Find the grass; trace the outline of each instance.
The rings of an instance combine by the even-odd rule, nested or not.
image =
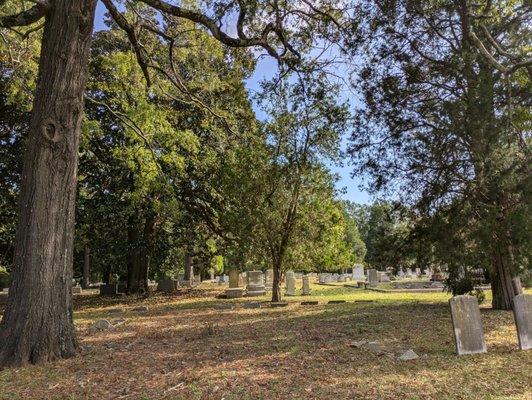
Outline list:
[[[267,297],[248,299],[221,300],[214,297],[221,289],[217,285],[203,284],[200,289],[181,296],[154,296],[147,300],[130,298],[100,299],[94,296],[81,296],[76,299],[75,321],[82,349],[80,357],[43,365],[0,371],[0,399],[254,399],[532,399],[532,353],[519,351],[512,314],[482,308],[482,318],[488,349],[487,354],[456,357],[446,293],[383,293],[331,286],[312,286],[312,296],[284,298],[291,303],[285,308],[242,309],[239,304],[248,301],[266,301]],[[349,347],[350,342],[364,339],[377,341],[387,348],[396,350],[412,348],[421,358],[406,362],[362,348]],[[87,329],[98,318],[122,318],[127,322],[113,331],[92,333]],[[110,314],[110,309],[122,307],[129,308],[140,304],[149,305],[146,313],[127,311],[122,314]],[[215,310],[214,305],[221,302],[231,302],[239,306],[233,310]],[[303,300],[319,300],[320,305],[302,306],[296,303]],[[332,299],[349,301],[343,304],[325,304]]]

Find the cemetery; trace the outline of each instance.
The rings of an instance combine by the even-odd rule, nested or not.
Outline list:
[[[532,8],[530,0],[392,0],[0,0],[0,400],[277,400],[397,400],[532,400],[532,155],[531,146]]]
[[[98,289],[85,290],[74,298],[75,307],[74,320],[80,342],[81,356],[49,365],[28,367],[0,372],[1,399],[75,398],[182,399],[298,398],[302,393],[306,399],[340,398],[387,399],[406,398],[457,399],[487,399],[496,394],[502,398],[525,399],[531,394],[529,367],[532,355],[527,350],[531,345],[531,293],[521,295],[515,315],[504,311],[491,311],[471,296],[453,297],[445,292],[382,292],[340,284],[319,284],[319,276],[288,274],[282,289],[291,293],[283,303],[271,303],[268,294],[234,297],[226,296],[232,275],[241,286],[244,279],[229,270],[229,283],[208,280],[193,288],[181,286],[169,294],[164,283],[147,298],[124,296],[100,296]],[[254,293],[263,286],[257,271],[253,271],[251,289]]]

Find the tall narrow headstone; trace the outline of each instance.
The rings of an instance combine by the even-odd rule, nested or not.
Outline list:
[[[295,277],[293,272],[291,271],[287,271],[286,274],[286,288],[285,295],[288,296],[294,296],[296,295],[295,290]]]
[[[237,269],[233,269],[229,270],[229,288],[225,290],[226,296],[228,298],[238,298],[243,296],[244,288],[239,285],[240,281],[239,277],[240,275]]]
[[[356,265],[353,267],[352,274],[352,279],[355,280],[364,280],[365,278],[364,273],[364,269],[362,265]]]
[[[264,282],[264,274],[260,271],[248,271],[247,275],[248,281],[247,288],[246,286],[247,292],[247,296],[261,296],[266,294]]]
[[[454,296],[449,302],[450,306],[455,340],[458,355],[463,355],[479,353],[483,353],[487,351],[482,325],[478,301],[476,297],[467,295]]]
[[[521,294],[514,297],[513,303],[514,307],[513,306],[514,317],[516,325],[518,337],[519,347],[522,350],[527,350],[532,349],[532,295],[528,294]]]
[[[378,283],[378,277],[377,270],[375,269],[369,269],[368,272],[368,282],[370,286],[376,286]]]
[[[302,295],[310,295],[310,281],[309,276],[303,276],[302,279]]]

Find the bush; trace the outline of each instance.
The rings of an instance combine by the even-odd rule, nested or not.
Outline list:
[[[482,290],[473,288],[475,287],[471,279],[467,277],[464,278],[454,279],[450,278],[446,280],[445,284],[447,291],[452,293],[454,297],[455,296],[467,294],[476,297],[480,305],[485,301],[485,294]]]
[[[0,290],[9,287],[10,283],[10,275],[7,271],[5,267],[1,267],[0,265]]]

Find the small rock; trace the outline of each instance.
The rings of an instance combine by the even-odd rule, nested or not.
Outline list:
[[[90,330],[93,331],[113,330],[116,328],[107,320],[105,319],[101,319],[91,325]]]
[[[138,306],[140,307],[136,307],[132,309],[132,311],[141,312],[147,312],[149,310],[147,306]]]
[[[349,343],[349,346],[355,348],[360,348],[365,345],[365,344],[369,342],[366,340],[362,340],[358,341],[353,341]]]
[[[404,361],[408,361],[413,360],[419,358],[419,356],[411,349],[406,350],[401,356],[398,357],[398,359]]]

